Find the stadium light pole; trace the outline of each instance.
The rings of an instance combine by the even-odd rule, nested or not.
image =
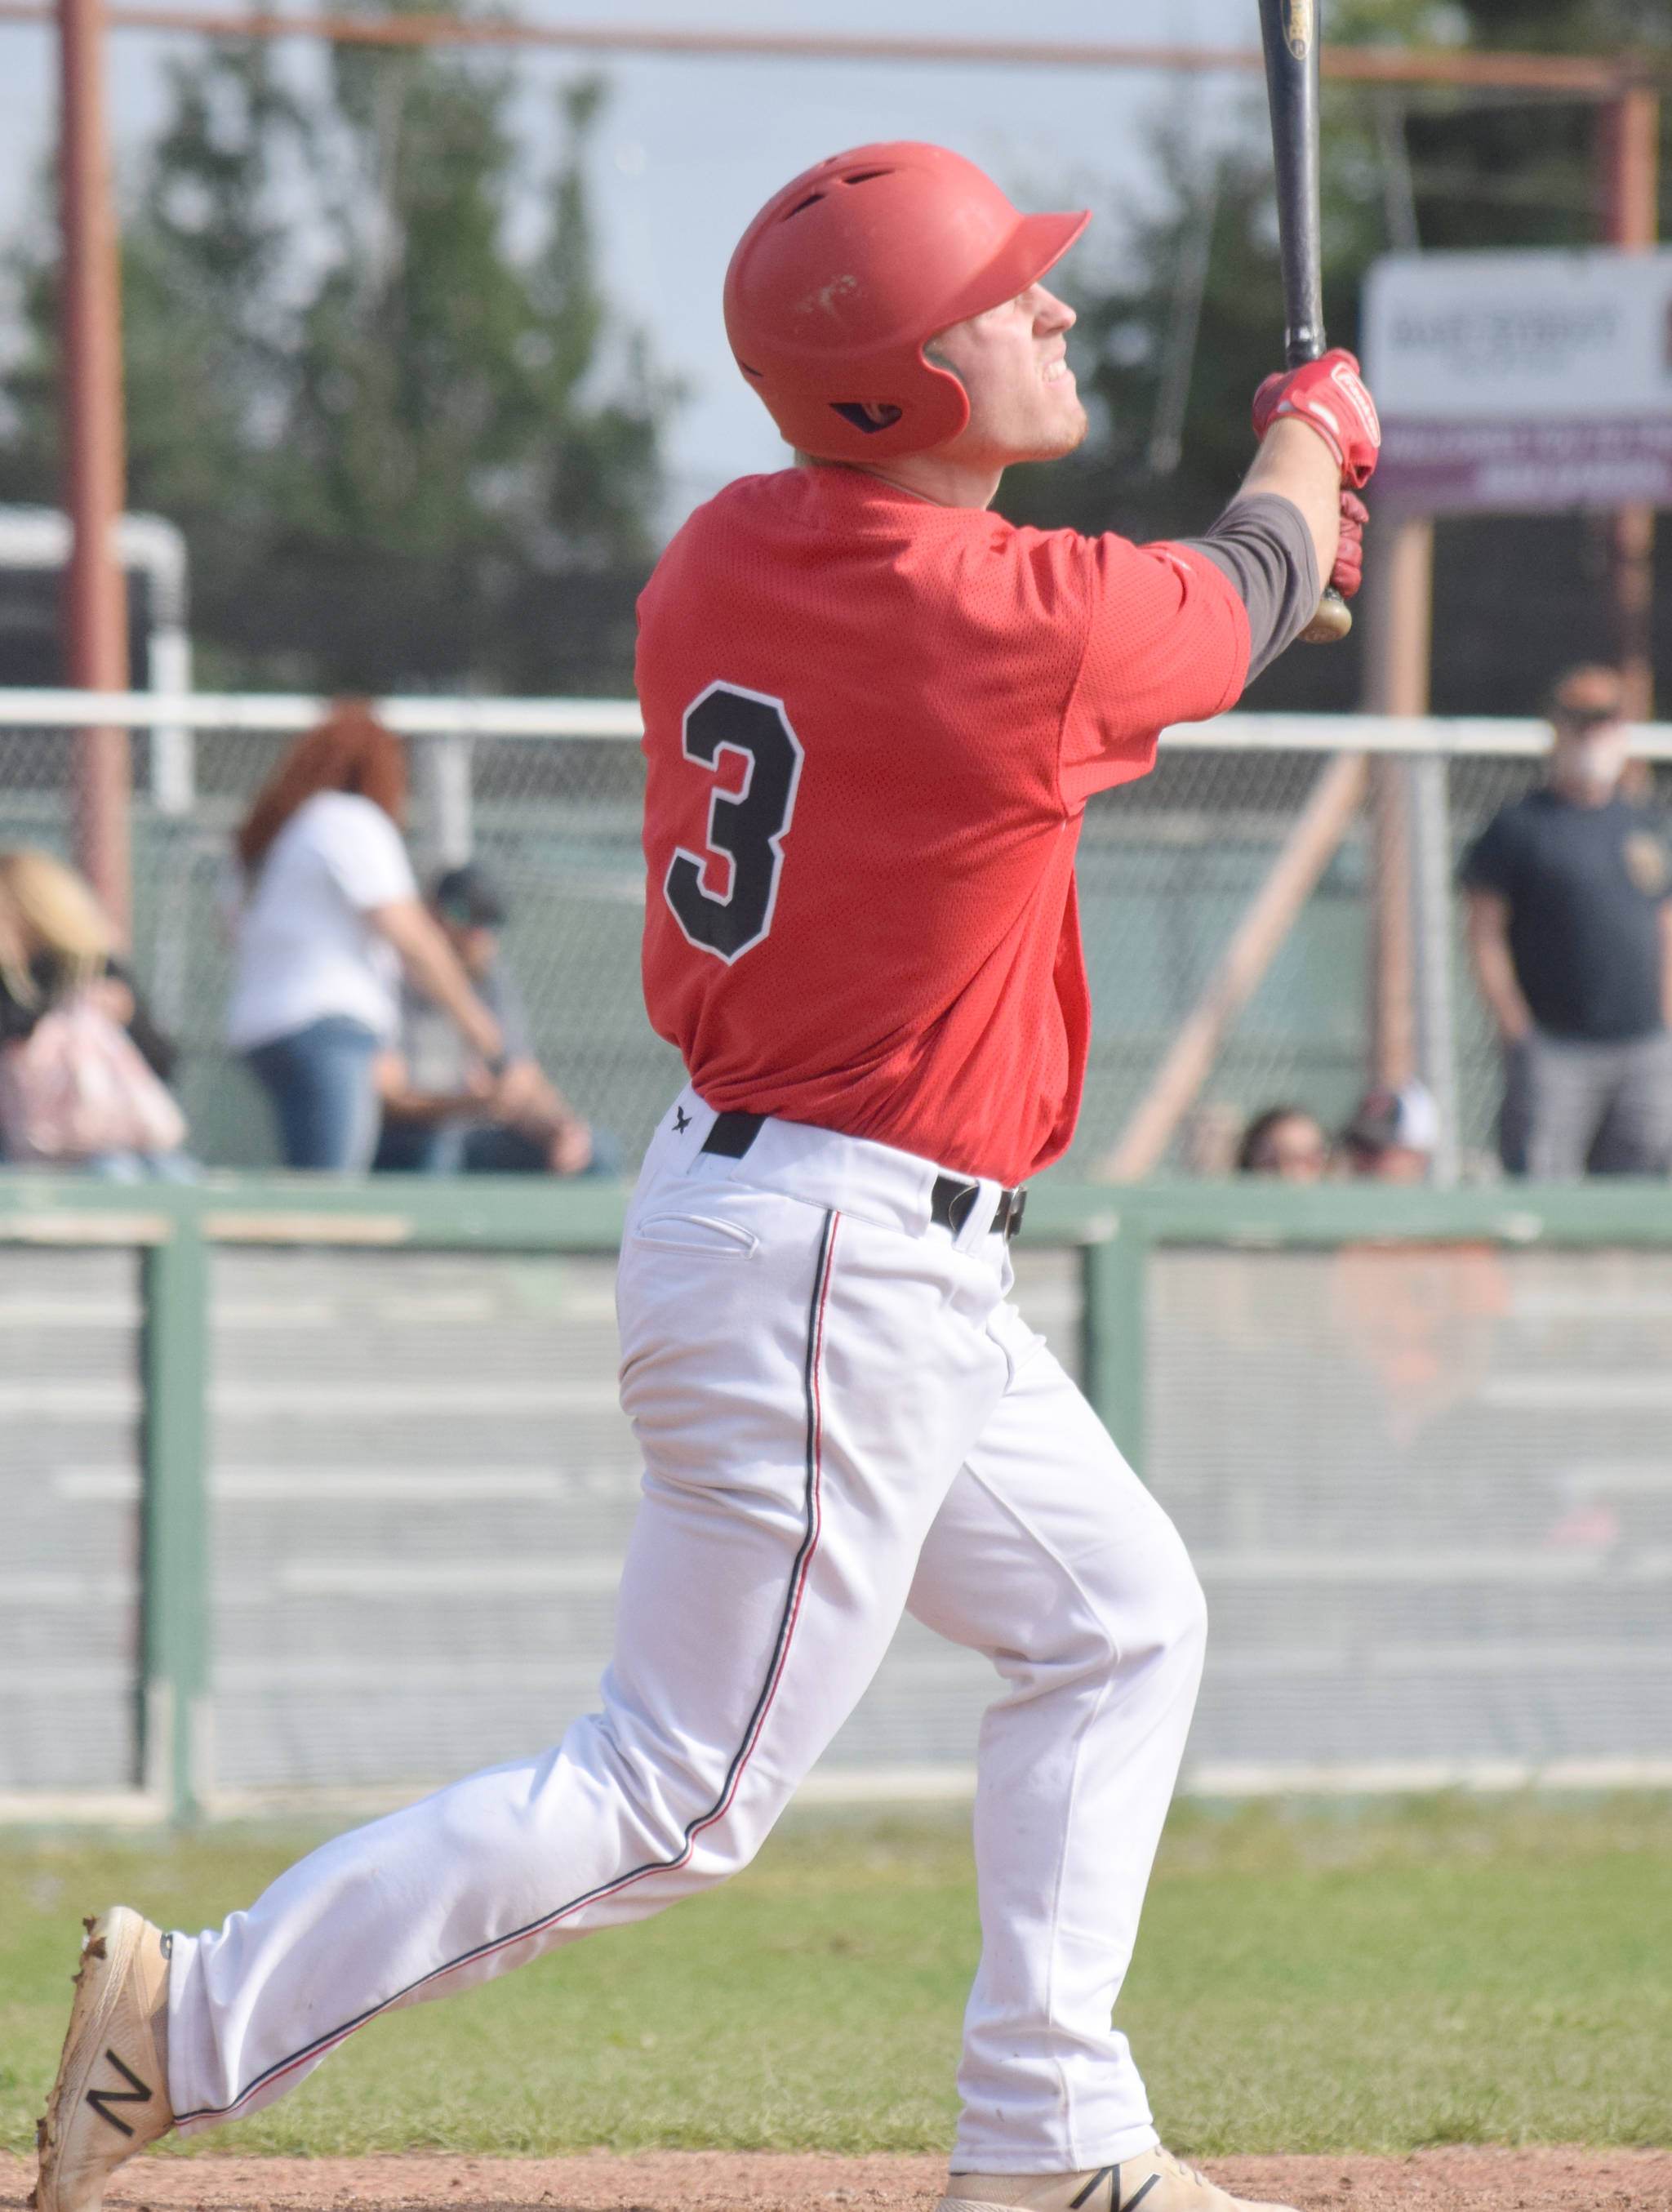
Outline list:
[[[60,394],[65,501],[73,534],[63,599],[68,680],[78,690],[125,691],[129,681],[125,580],[116,550],[116,525],[125,501],[119,266],[105,97],[103,0],[58,0],[60,56],[59,197],[62,239]],[[131,927],[130,744],[125,728],[94,726],[82,731],[76,752],[76,857],[125,945]]]

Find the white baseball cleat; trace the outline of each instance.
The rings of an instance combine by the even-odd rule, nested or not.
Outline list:
[[[167,2008],[169,1939],[137,1911],[119,1905],[84,1923],[86,1930],[69,2028],[46,2116],[37,2124],[39,2177],[31,2201],[40,2212],[99,2212],[107,2177],[119,2164],[172,2127],[173,2117],[157,2027]]]
[[[1135,2212],[1141,2201],[1145,2212],[1292,2212],[1292,2209],[1236,2197],[1158,2147],[1117,2164],[1073,2172],[994,2175],[953,2172],[936,2212]]]

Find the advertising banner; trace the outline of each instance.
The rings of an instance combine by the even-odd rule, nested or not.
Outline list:
[[[1601,248],[1421,253],[1383,258],[1366,277],[1362,343],[1366,374],[1382,414],[1385,445],[1375,485],[1378,503],[1399,512],[1430,514],[1672,504],[1672,249],[1632,252]]]

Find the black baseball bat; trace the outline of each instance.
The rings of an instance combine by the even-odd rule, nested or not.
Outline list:
[[[1325,349],[1321,282],[1321,228],[1318,0],[1259,0],[1272,133],[1285,315],[1285,367],[1293,368],[1318,358]],[[1339,641],[1352,629],[1352,612],[1339,593],[1328,585],[1311,623],[1301,634],[1302,641],[1318,643]]]

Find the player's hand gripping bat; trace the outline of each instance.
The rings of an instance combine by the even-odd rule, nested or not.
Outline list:
[[[1285,366],[1289,369],[1320,357],[1325,348],[1321,290],[1321,223],[1318,71],[1319,27],[1316,0],[1259,0],[1272,131],[1285,313]],[[1352,629],[1352,612],[1334,586],[1327,585],[1316,615],[1300,635],[1303,641],[1318,643],[1339,641]]]

